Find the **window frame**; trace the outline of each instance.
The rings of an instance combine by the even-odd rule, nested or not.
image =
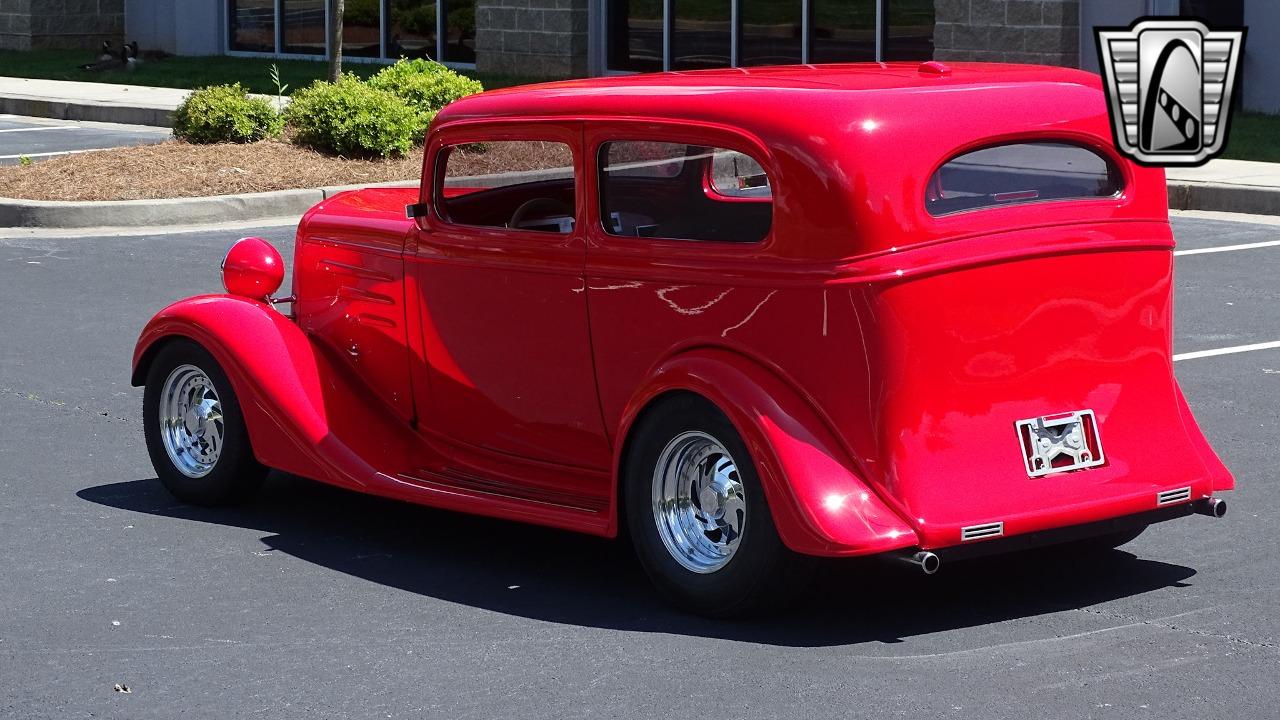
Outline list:
[[[1133,180],[1130,168],[1112,149],[1100,145],[1095,137],[1082,135],[1035,135],[1017,134],[1008,136],[986,138],[955,149],[934,165],[926,175],[921,191],[921,206],[926,216],[933,221],[942,221],[959,216],[967,216],[973,213],[995,211],[1041,205],[1070,203],[1079,204],[1113,204],[1124,201],[1130,192]],[[928,197],[930,188],[938,178],[943,168],[958,159],[970,154],[985,150],[1017,145],[1067,145],[1086,151],[1103,160],[1114,175],[1118,183],[1117,191],[1110,195],[1093,195],[1076,197],[1017,200],[936,214],[930,210]]]
[[[581,138],[581,122],[534,121],[517,118],[509,120],[486,119],[451,123],[431,133],[425,157],[419,196],[429,207],[421,227],[425,231],[551,245],[565,244],[583,235],[586,187]],[[555,142],[568,147],[572,158],[574,210],[574,228],[567,233],[460,223],[450,220],[445,214],[442,201],[447,160],[446,150],[459,145],[501,141]]]
[[[687,125],[643,121],[611,122],[604,129],[589,134],[584,146],[590,151],[585,154],[589,162],[586,169],[594,196],[589,200],[589,231],[594,245],[645,249],[649,251],[671,251],[677,254],[688,249],[703,249],[703,254],[712,255],[723,251],[756,253],[773,245],[776,240],[778,221],[779,175],[774,157],[763,143],[739,130],[709,123]],[[714,201],[731,203],[750,202],[767,202],[772,206],[770,227],[762,239],[751,241],[733,241],[662,237],[638,237],[614,234],[604,223],[604,146],[612,142],[662,142],[674,144],[695,145],[735,151],[752,157],[767,174],[772,192],[770,199],[744,199],[715,195]],[[708,174],[711,168],[708,162],[697,180],[704,193],[709,191]],[[687,164],[682,170],[681,176],[688,172]]]

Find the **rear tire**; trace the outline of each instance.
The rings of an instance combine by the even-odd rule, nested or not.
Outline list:
[[[152,362],[147,374],[143,405],[145,439],[153,467],[166,489],[178,499],[191,504],[213,506],[232,504],[248,498],[260,487],[269,469],[256,462],[237,398],[227,376],[215,359],[201,346],[191,340],[175,339],[166,344]]]
[[[729,420],[713,404],[695,396],[680,396],[664,402],[646,415],[633,435],[624,468],[624,508],[631,539],[639,561],[658,590],[680,607],[708,617],[729,618],[753,615],[777,607],[805,586],[814,560],[788,550],[779,537],[750,453]]]

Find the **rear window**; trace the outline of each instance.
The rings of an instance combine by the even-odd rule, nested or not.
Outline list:
[[[1118,168],[1105,157],[1085,147],[1067,143],[1038,142],[999,145],[969,152],[952,159],[940,168],[930,180],[926,194],[926,208],[931,215],[937,216],[964,211],[1021,203],[1076,199],[1107,198],[1117,196],[1123,187],[1123,178]]]

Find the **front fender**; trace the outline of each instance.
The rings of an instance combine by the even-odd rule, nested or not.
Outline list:
[[[830,556],[867,555],[918,545],[914,530],[886,505],[861,477],[825,424],[799,394],[771,372],[740,355],[723,349],[695,349],[668,360],[659,366],[625,411],[619,437],[627,437],[631,426],[654,399],[666,393],[682,391],[697,393],[720,408],[738,431],[752,455],[781,539],[788,548],[802,554]],[[614,467],[621,469],[625,443],[619,443]]]
[[[408,453],[399,428],[361,400],[359,391],[342,367],[325,356],[296,324],[265,303],[236,296],[210,295],[184,299],[158,312],[142,331],[133,356],[133,385],[143,384],[152,359],[166,340],[183,336],[201,345],[216,359],[226,373],[239,400],[256,457],[267,466],[358,490],[383,481],[382,471],[394,472]],[[362,458],[377,458],[388,467],[375,468]]]

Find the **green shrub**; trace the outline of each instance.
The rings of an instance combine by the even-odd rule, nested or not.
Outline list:
[[[174,136],[195,143],[237,142],[242,143],[252,142],[279,135],[283,126],[283,119],[267,99],[250,96],[239,83],[228,85],[211,86],[194,90],[174,112]]]
[[[417,123],[417,113],[395,94],[371,87],[352,74],[344,74],[336,84],[319,81],[293,94],[284,115],[295,131],[295,142],[342,155],[387,157],[406,153],[413,146]]]
[[[369,79],[369,86],[396,94],[418,112],[419,129],[414,140],[421,140],[425,135],[428,127],[437,112],[446,105],[464,96],[482,92],[484,88],[481,83],[460,74],[438,62],[422,59],[402,59],[383,69]]]

